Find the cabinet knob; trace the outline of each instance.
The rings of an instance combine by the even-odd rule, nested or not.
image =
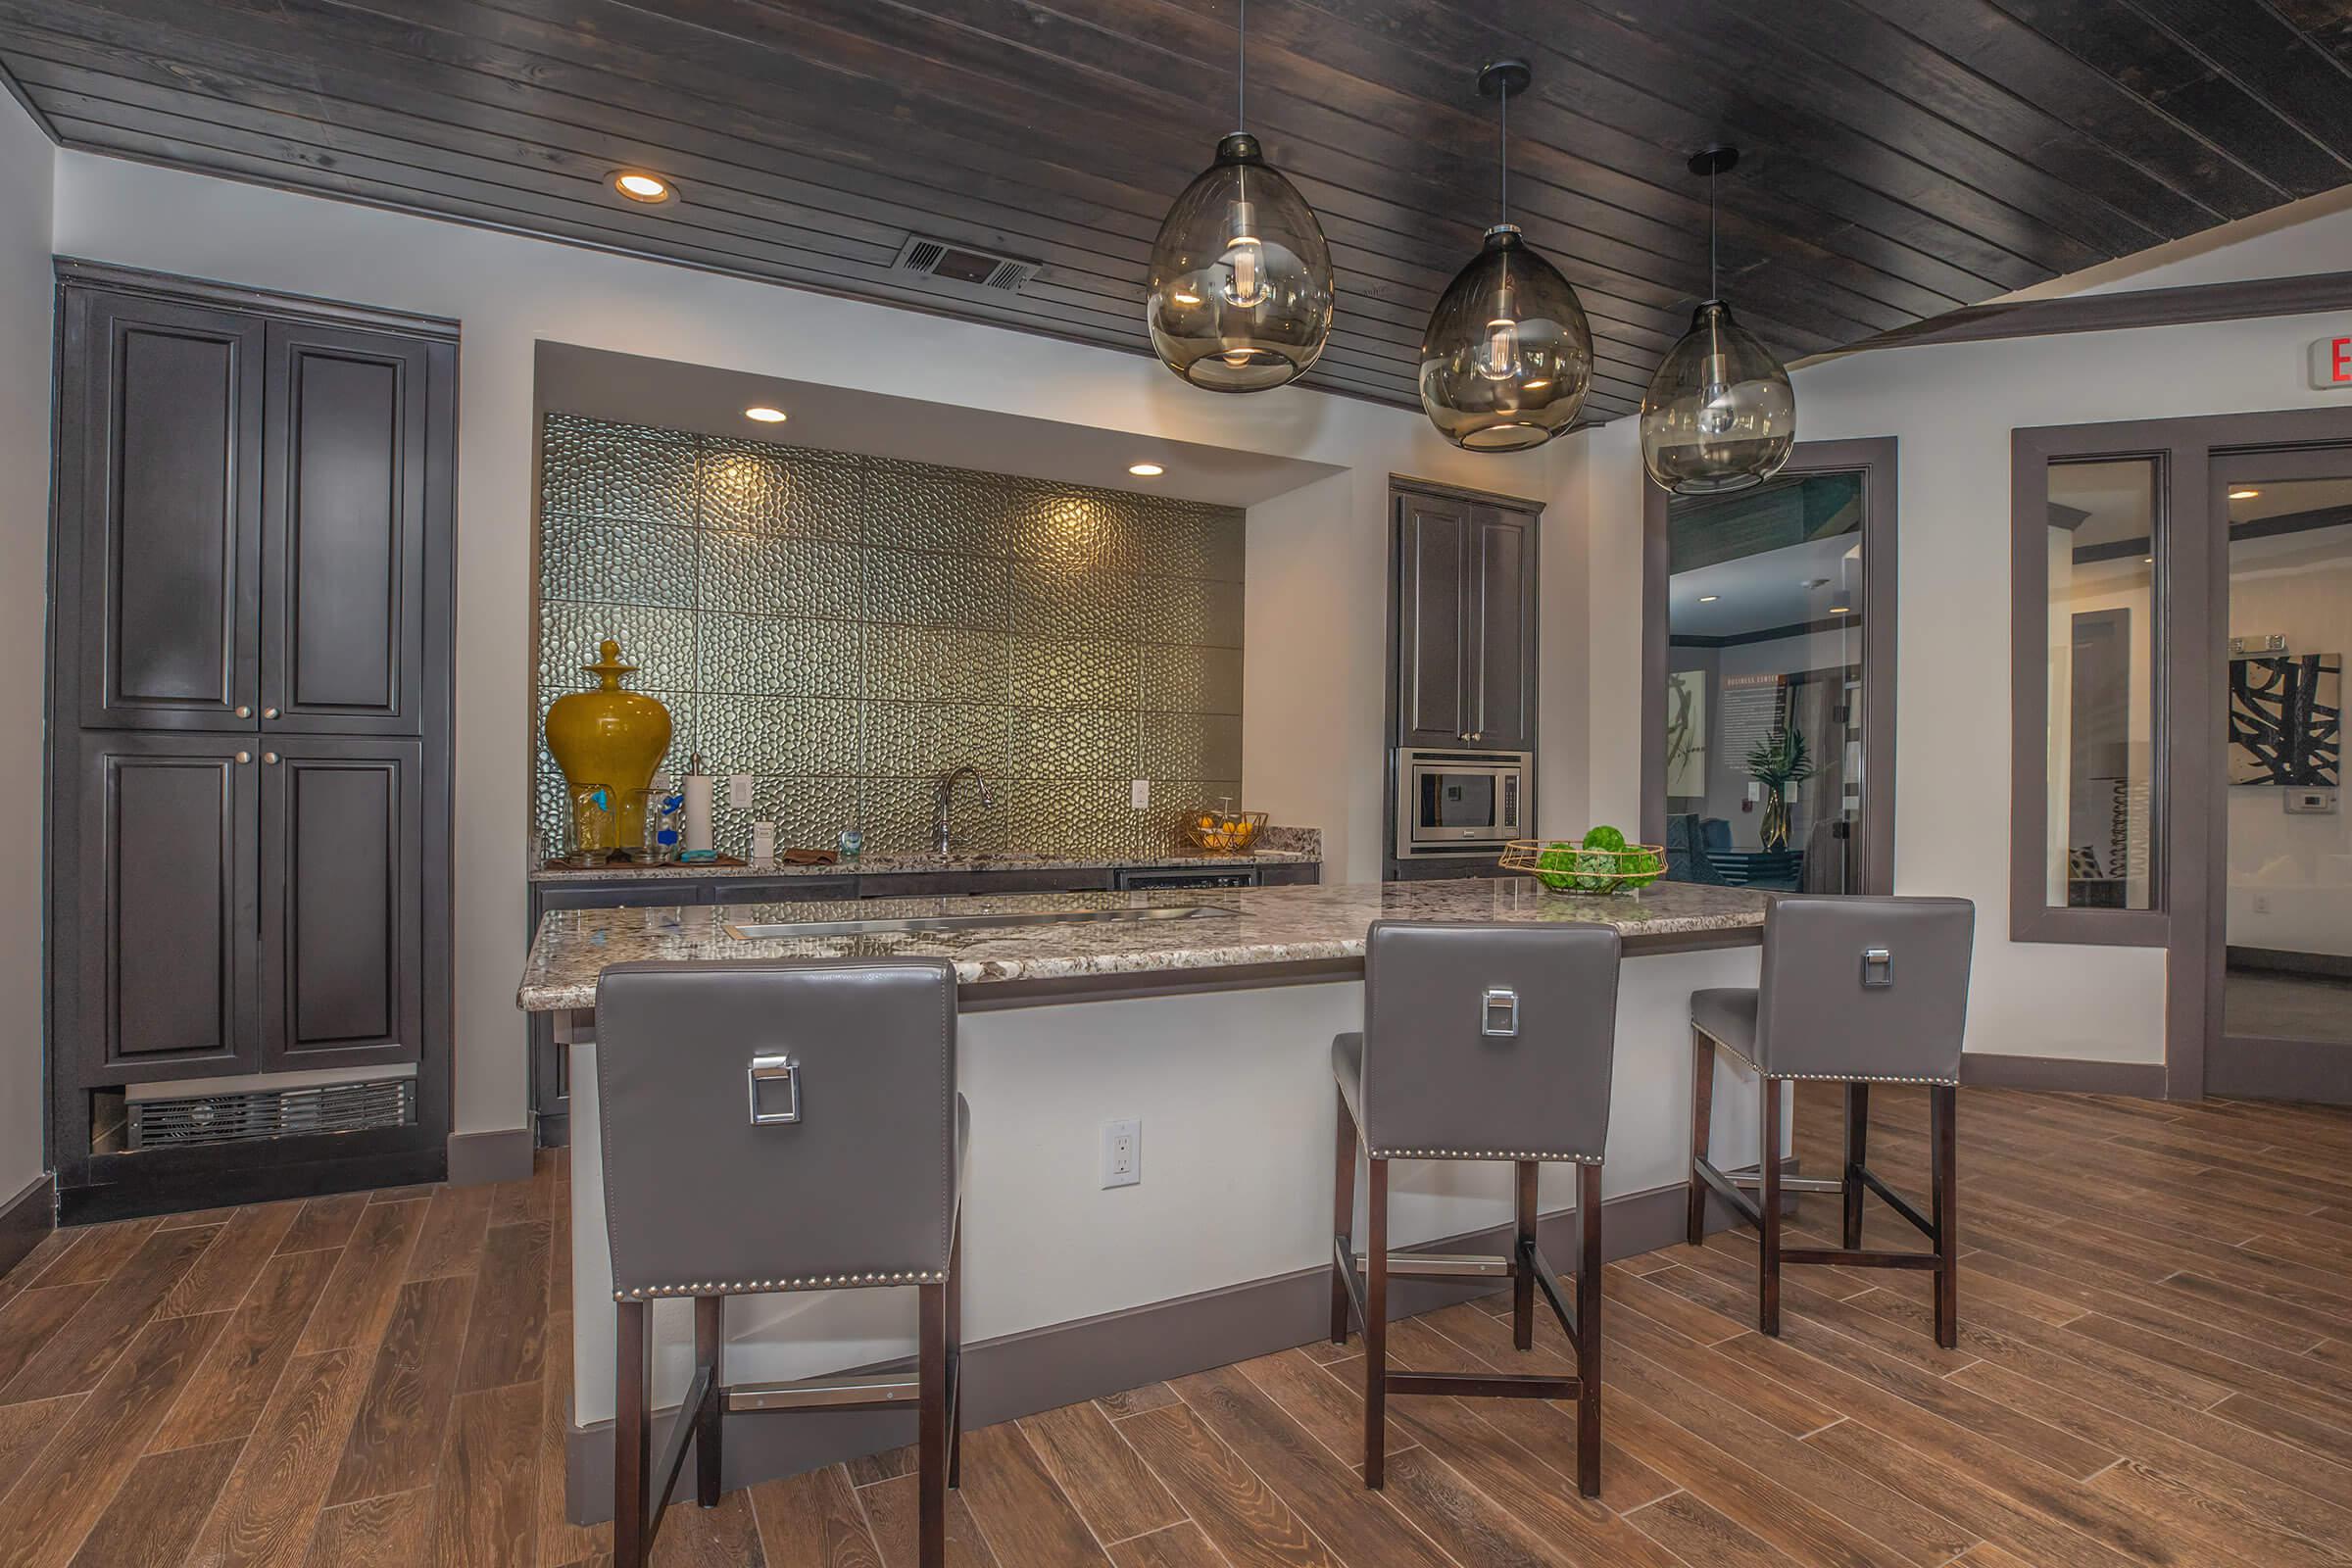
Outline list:
[[[267,719],[277,719],[280,714],[278,708],[270,707],[264,710],[263,716]]]
[[[234,754],[235,761],[240,764],[248,764],[252,761],[251,752],[240,750]]]
[[[262,759],[266,764],[276,764],[279,760],[279,755],[273,752],[265,752]]]
[[[239,718],[246,718],[251,716],[252,710],[248,705],[238,705],[234,710],[234,715]]]

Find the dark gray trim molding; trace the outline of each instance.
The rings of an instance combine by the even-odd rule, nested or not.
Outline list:
[[[1847,630],[1862,623],[1863,617],[1859,614],[1819,618],[1721,636],[1690,635],[1670,637],[1670,647],[1708,649],[1719,649],[1786,639],[1797,636]]]
[[[55,1198],[53,1177],[46,1172],[0,1207],[0,1275],[6,1274],[55,1228]]]
[[[265,312],[275,316],[351,328],[382,330],[457,343],[462,325],[455,319],[309,296],[281,293],[215,280],[184,277],[95,261],[61,256],[55,259],[56,281],[173,300],[195,300],[230,309]]]
[[[532,1175],[534,1139],[530,1127],[471,1133],[453,1133],[447,1140],[447,1180],[450,1185],[461,1186],[528,1179]]]
[[[2319,1045],[2311,1042],[2230,1035],[2206,1055],[2205,1091],[2223,1097],[2352,1105],[2352,1050],[2340,1045]]]
[[[1890,895],[1894,871],[1899,514],[1898,444],[1894,437],[1798,442],[1781,476],[1858,471],[1862,474],[1863,625],[1864,775],[1868,797],[1860,852],[1861,891]],[[1665,692],[1670,651],[1669,495],[1643,478],[1643,642],[1641,741],[1642,837],[1650,844],[1665,842]]]
[[[963,1358],[964,1422],[966,1430],[1308,1344],[1324,1337],[1330,1309],[1329,1267],[1320,1266],[966,1346]],[[728,1417],[722,1485],[729,1490],[910,1444],[915,1436],[911,1410]],[[1680,1183],[1604,1200],[1604,1251],[1613,1261],[1683,1242],[1688,1189]],[[612,1491],[612,1423],[566,1429],[566,1514],[576,1524],[610,1518]],[[1396,1280],[1390,1287],[1391,1317],[1404,1317],[1491,1292],[1493,1285],[1450,1286],[1438,1282]],[[1543,1217],[1539,1242],[1553,1262],[1576,1255],[1576,1218],[1573,1208]],[[1508,1227],[1494,1227],[1425,1244],[1419,1250],[1492,1252],[1508,1249]],[[675,1410],[657,1413],[654,1444],[661,1450]],[[1730,1225],[1729,1210],[1713,1210],[1713,1229]]]
[[[2342,980],[2352,978],[2352,956],[2262,948],[2230,944],[2226,949],[2226,967],[2230,970],[2253,971]]]
[[[1390,476],[1391,497],[1400,490],[1527,513],[1540,517],[1547,505],[1543,499],[1481,490],[1392,472]]]
[[[1970,1052],[1963,1054],[1961,1079],[1963,1086],[2103,1094],[2157,1100],[2165,1099],[2167,1075],[2163,1062],[2130,1062],[2000,1054]]]
[[[1957,310],[1860,340],[1843,352],[2098,331],[2321,313],[2352,307],[2352,271],[2334,272],[1988,304]]]

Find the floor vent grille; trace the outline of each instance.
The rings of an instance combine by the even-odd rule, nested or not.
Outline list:
[[[140,1101],[129,1105],[128,1148],[135,1150],[172,1146],[240,1142],[298,1135],[413,1125],[416,1120],[415,1078],[402,1078]]]
[[[895,262],[896,269],[967,289],[1001,293],[1017,292],[1036,275],[1042,264],[914,234],[905,242]]]

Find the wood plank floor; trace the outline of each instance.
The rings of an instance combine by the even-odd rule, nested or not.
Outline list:
[[[1926,1276],[1791,1269],[1779,1341],[1752,1332],[1753,1248],[1734,1236],[1614,1264],[1606,1276],[1606,1503],[1576,1497],[1573,1414],[1546,1404],[1395,1397],[1387,1491],[1368,1494],[1357,1482],[1358,1355],[1321,1343],[968,1435],[962,1492],[951,1500],[952,1561],[965,1568],[1518,1568],[1541,1564],[1726,1568],[2119,1568],[2127,1563],[2278,1568],[2352,1561],[2352,1112],[2228,1102],[2186,1105],[1973,1090],[1962,1097],[1963,1329],[1956,1352],[1933,1346]],[[0,1284],[0,1568],[489,1565],[553,1568],[606,1561],[610,1534],[562,1522],[562,1425],[569,1352],[567,1194],[564,1162],[548,1157],[533,1180],[497,1188],[406,1190],[116,1224],[53,1236]],[[663,1568],[906,1568],[913,1562],[914,1481],[902,1451],[672,1510],[657,1551]],[[1517,1363],[1499,1297],[1396,1326],[1395,1357],[1414,1368]],[[1927,1152],[1924,1095],[1879,1091],[1873,1161],[1914,1194]],[[1796,1121],[1808,1169],[1838,1165],[1839,1104],[1807,1089]],[[1806,1197],[1799,1231],[1835,1226],[1834,1199]],[[1873,1239],[1899,1242],[1900,1221],[1874,1207]],[[1556,1330],[1531,1358],[1565,1366]]]

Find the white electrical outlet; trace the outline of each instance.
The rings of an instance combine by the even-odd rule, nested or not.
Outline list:
[[[1140,1120],[1129,1118],[1105,1122],[1102,1132],[1102,1187],[1105,1189],[1141,1184],[1141,1143]]]
[[[754,807],[753,775],[746,773],[737,773],[729,776],[728,791],[728,803],[731,808],[747,810]]]
[[[2267,914],[2271,912],[2271,901],[2267,893],[2257,892],[2252,895],[2252,911],[2256,913]]]
[[[1136,779],[1131,782],[1131,808],[1138,810],[1149,809],[1151,803],[1151,784],[1149,779]]]

